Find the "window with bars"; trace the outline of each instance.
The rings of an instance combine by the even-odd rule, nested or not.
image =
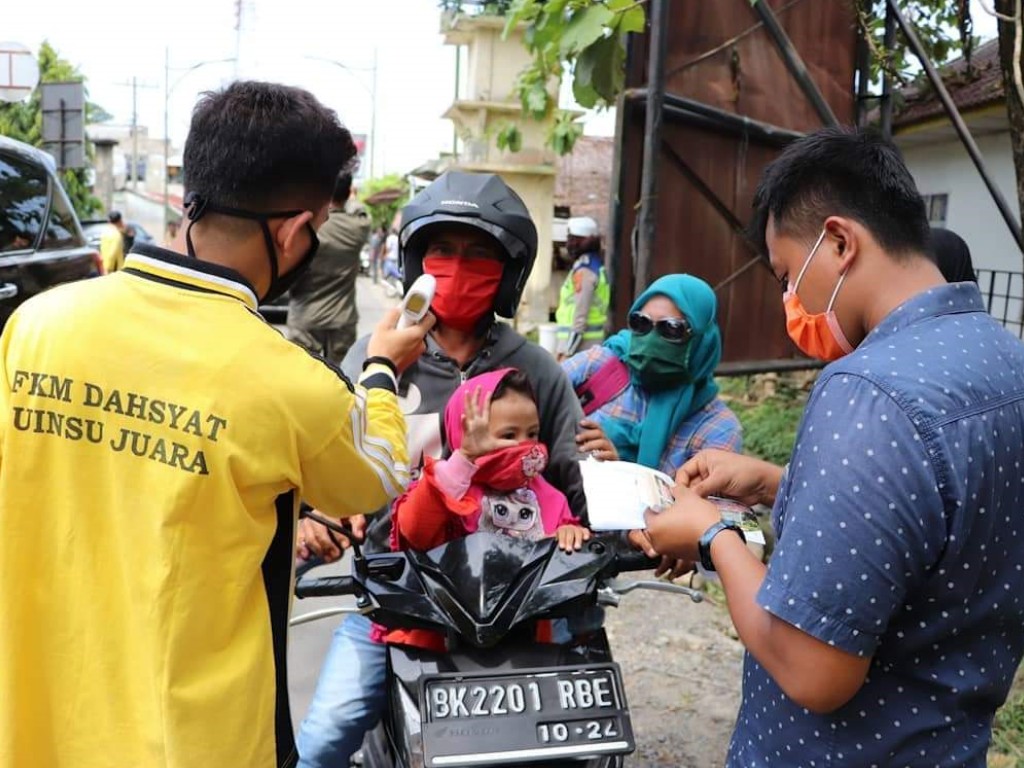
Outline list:
[[[988,311],[1010,331],[1024,340],[1024,275],[1020,272],[1001,270],[977,269],[977,273],[979,288],[986,303]]]
[[[929,223],[933,226],[944,227],[947,221],[948,201],[949,197],[948,193],[939,193],[921,195],[924,201]]]

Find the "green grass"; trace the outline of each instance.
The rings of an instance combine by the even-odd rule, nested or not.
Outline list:
[[[988,758],[989,768],[1024,768],[1024,695],[1019,694],[1010,700],[997,712],[993,729],[993,736]]]
[[[988,768],[1024,768],[1024,668],[1020,668],[1006,703],[996,714],[993,729],[992,741],[988,756]]]
[[[722,397],[737,416],[743,427],[744,452],[780,465],[785,464],[789,459],[806,399],[806,393],[796,378],[781,376],[775,382],[774,392],[765,392],[765,386],[753,377],[735,377],[719,379]]]

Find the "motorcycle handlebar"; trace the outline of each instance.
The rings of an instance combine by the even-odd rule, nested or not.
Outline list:
[[[607,576],[612,577],[625,572],[654,570],[660,563],[660,558],[650,558],[641,551],[635,550],[626,542],[614,537],[603,537],[592,541],[591,546],[612,546],[615,556],[608,570]],[[300,577],[295,586],[295,594],[297,598],[338,596],[359,594],[358,586],[353,576],[332,576],[317,578],[308,578]]]
[[[652,570],[656,568],[660,562],[660,558],[650,558],[641,551],[622,549],[624,550],[617,554],[615,567],[617,573]]]
[[[333,576],[311,579],[303,579],[296,584],[295,592],[296,598],[335,596],[356,594],[356,585],[354,579],[350,576]]]

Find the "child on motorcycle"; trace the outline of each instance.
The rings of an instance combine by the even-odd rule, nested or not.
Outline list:
[[[395,502],[392,547],[426,550],[478,530],[488,530],[534,540],[554,535],[560,547],[567,551],[578,550],[591,534],[570,511],[566,497],[541,476],[547,464],[547,448],[538,442],[539,416],[534,392],[524,372],[507,368],[478,375],[460,385],[445,408],[444,426],[452,457],[440,461],[428,457],[420,480]]]
[[[449,399],[444,414],[445,433],[452,455],[443,461],[427,457],[421,478],[393,504],[392,548],[428,550],[443,543],[479,531],[492,531],[530,540],[556,536],[560,548],[569,552],[579,549],[592,535],[570,511],[566,497],[541,476],[547,462],[547,448],[538,441],[539,419],[535,394],[525,374],[509,367],[479,375],[464,382]],[[404,629],[375,634],[377,640],[444,651],[444,639],[437,633],[424,630]],[[569,626],[563,621],[553,629],[547,621],[538,624],[537,641],[566,640],[571,636]]]

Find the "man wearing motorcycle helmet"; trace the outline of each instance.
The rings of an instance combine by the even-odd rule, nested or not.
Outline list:
[[[416,196],[402,211],[399,250],[406,289],[424,272],[433,275],[438,283],[431,307],[438,322],[426,340],[427,352],[400,376],[399,392],[408,431],[411,466],[421,467],[425,455],[442,456],[442,417],[447,401],[463,380],[485,372],[509,366],[528,373],[540,404],[540,440],[549,446],[550,458],[546,478],[565,493],[574,514],[585,521],[585,508],[574,429],[582,417],[578,399],[554,358],[504,323],[496,322],[496,316],[514,316],[537,253],[537,230],[521,198],[497,175],[449,171]],[[372,623],[362,615],[351,615],[336,630],[318,682],[316,693],[299,734],[300,768],[344,766],[359,747],[366,731],[374,726],[385,709],[386,647],[372,638]],[[317,554],[331,561],[342,555],[322,526],[305,519],[300,530],[299,557]],[[386,509],[374,516],[366,535],[368,551],[389,550],[390,511]],[[367,353],[366,338],[356,343],[343,362],[343,369],[359,371]],[[368,526],[355,519],[352,526],[360,537]]]

